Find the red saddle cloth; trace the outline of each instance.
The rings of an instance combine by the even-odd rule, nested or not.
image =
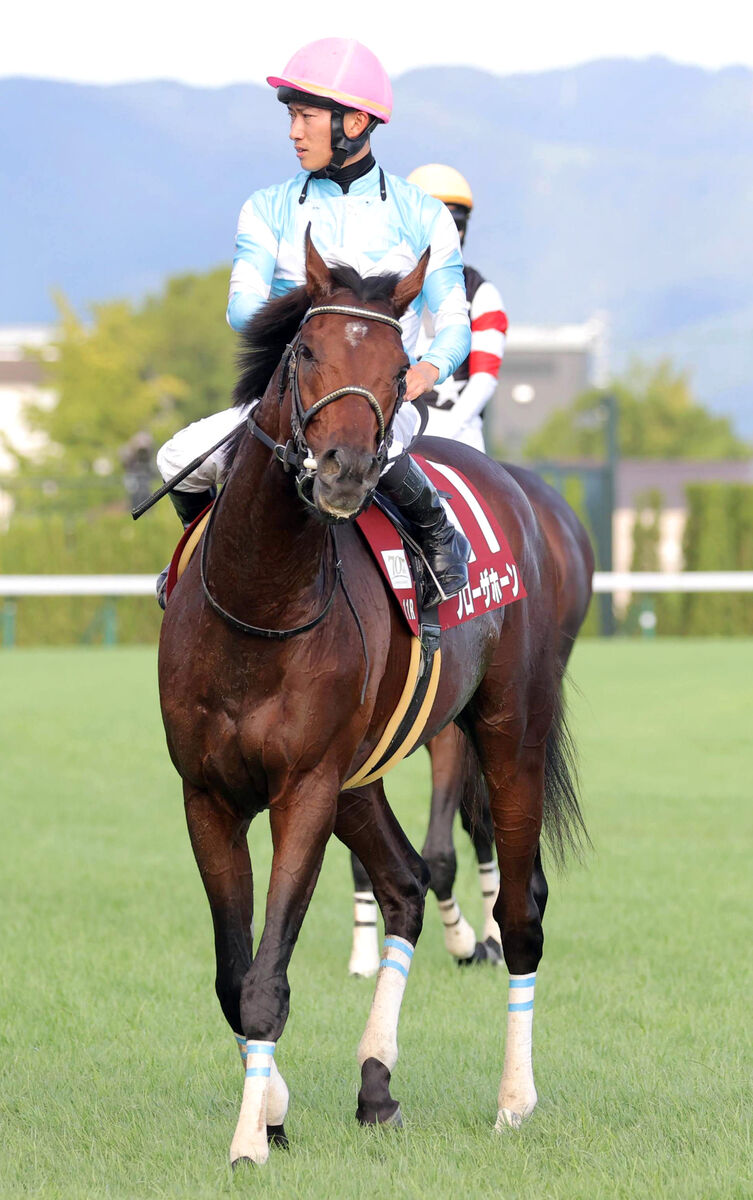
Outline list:
[[[446,630],[494,609],[501,608],[525,597],[526,592],[508,542],[493,513],[471,482],[454,468],[413,455],[439,491],[450,497],[444,502],[449,518],[467,537],[472,547],[472,555],[469,564],[469,583],[462,592],[439,605],[438,614],[441,629]],[[397,599],[407,623],[413,633],[418,634],[416,587],[408,556],[399,532],[389,519],[376,505],[357,518],[356,523]]]
[[[466,535],[473,549],[469,565],[469,583],[461,593],[439,605],[438,614],[441,629],[446,630],[491,610],[501,608],[525,597],[526,592],[507,540],[495,517],[476,489],[461,473],[446,465],[431,462],[418,455],[413,455],[439,491],[450,497],[444,503],[450,520]],[[400,533],[386,515],[374,504],[355,521],[399,604],[408,625],[414,635],[419,633],[416,587],[409,559]],[[170,565],[167,586],[168,600],[177,581],[179,564],[189,541],[194,543],[188,550],[184,566],[197,546],[200,532],[192,539],[194,532],[210,511],[210,505],[185,532],[177,546]]]

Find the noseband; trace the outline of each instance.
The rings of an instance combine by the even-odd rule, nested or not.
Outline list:
[[[247,417],[248,430],[257,438],[273,450],[286,471],[294,470],[298,494],[308,506],[315,507],[312,497],[313,484],[318,467],[317,461],[306,441],[305,432],[311,420],[330,404],[346,396],[359,396],[366,400],[377,420],[378,436],[376,456],[380,472],[386,459],[391,438],[391,426],[405,394],[405,371],[400,374],[397,399],[389,424],[385,424],[384,415],[376,398],[370,390],[358,385],[344,386],[334,390],[318,400],[308,409],[303,408],[298,377],[300,358],[298,353],[303,326],[314,316],[335,314],[356,317],[385,324],[395,329],[402,337],[402,328],[399,321],[392,317],[361,308],[341,305],[311,307],[305,315],[293,341],[286,348],[281,361],[278,394],[278,403],[281,408],[286,391],[290,387],[292,400],[291,417],[292,438],[283,446],[273,441],[255,422],[256,404]]]

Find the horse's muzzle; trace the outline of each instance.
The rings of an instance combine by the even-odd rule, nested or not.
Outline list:
[[[329,449],[317,455],[317,469],[313,489],[313,499],[316,506],[325,518],[331,520],[348,520],[356,516],[361,511],[376,487],[379,477],[379,460],[375,454],[343,446]]]

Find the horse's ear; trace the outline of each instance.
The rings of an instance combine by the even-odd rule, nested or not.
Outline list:
[[[311,236],[311,223],[308,224],[305,235],[305,253],[306,287],[310,299],[314,302],[328,297],[332,291],[332,283],[329,269],[314,245]]]
[[[430,246],[423,253],[416,267],[406,276],[399,281],[393,293],[392,300],[397,316],[401,316],[421,291],[423,284],[430,256]]]

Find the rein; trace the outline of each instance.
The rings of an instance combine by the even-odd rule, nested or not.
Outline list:
[[[297,627],[281,630],[258,627],[245,622],[232,615],[219,604],[210,593],[206,579],[206,568],[209,537],[215,515],[220,502],[219,496],[211,510],[202,542],[200,565],[200,577],[205,596],[213,610],[233,628],[240,632],[272,640],[282,641],[315,628],[326,616],[334,601],[336,591],[342,576],[342,563],[337,554],[337,549],[332,531],[328,531],[333,553],[335,576],[333,587],[323,609],[315,618]]]

